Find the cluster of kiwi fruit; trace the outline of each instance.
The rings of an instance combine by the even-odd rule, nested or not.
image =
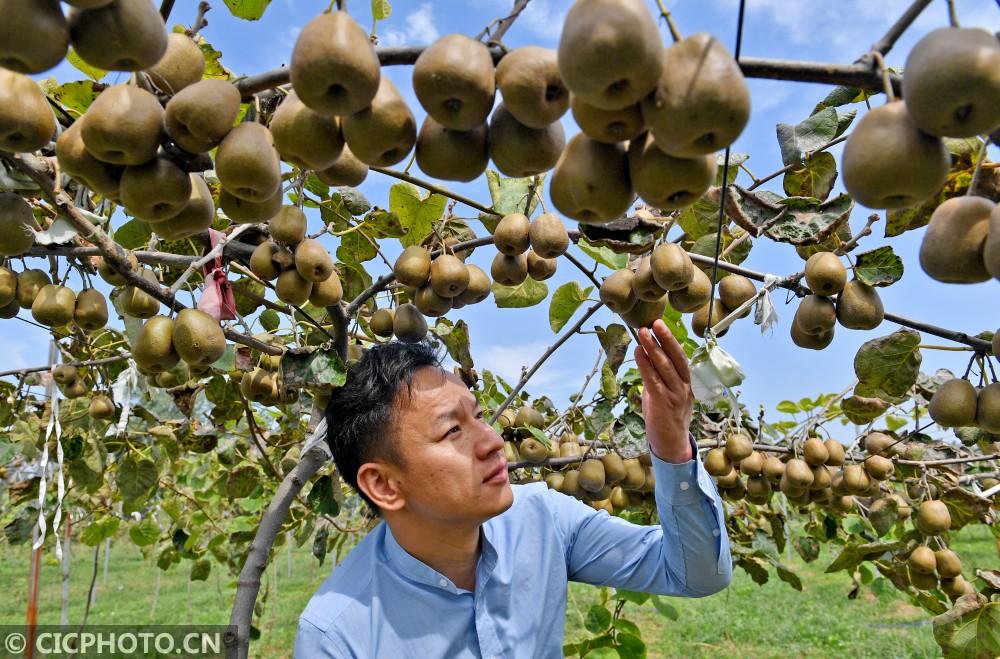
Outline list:
[[[654,490],[655,479],[650,456],[646,453],[634,458],[623,459],[616,451],[608,450],[599,455],[581,443],[578,436],[569,429],[561,433],[558,440],[550,439],[548,447],[531,431],[542,432],[546,424],[545,416],[534,407],[525,404],[516,411],[506,408],[497,421],[503,429],[505,457],[509,463],[522,462],[539,465],[551,458],[579,457],[581,462],[558,468],[544,467],[541,474],[548,487],[586,502],[594,508],[613,514],[630,506],[636,506],[650,499]]]
[[[242,393],[248,400],[266,405],[287,404],[295,402],[298,398],[297,390],[284,384],[281,369],[281,355],[269,355],[262,352],[258,358],[257,366],[243,373],[240,379],[240,388]],[[279,345],[271,334],[262,334],[255,337],[267,343]]]
[[[935,280],[947,283],[969,284],[983,282],[992,278],[1000,281],[1000,206],[985,197],[975,196],[961,196],[946,200],[934,210],[921,243],[919,258],[921,266],[925,273]]]
[[[156,385],[162,387],[176,386],[186,381],[189,373],[204,373],[224,354],[226,347],[225,337],[218,321],[210,315],[198,309],[187,308],[180,311],[175,319],[161,315],[154,315],[146,320],[132,346],[132,358],[141,372],[152,376]]]
[[[705,336],[710,310],[713,325],[756,296],[757,291],[752,281],[740,275],[730,274],[721,279],[718,286],[719,298],[711,300],[711,281],[701,268],[695,267],[689,255],[675,243],[664,243],[655,247],[649,255],[642,256],[634,262],[634,268],[627,267],[615,271],[602,282],[599,293],[601,301],[633,327],[647,326],[662,316],[667,305],[682,313],[692,313],[692,329],[700,337]],[[750,314],[748,309],[741,317]]]
[[[884,306],[875,288],[857,279],[847,282],[847,270],[838,256],[834,252],[822,251],[810,255],[805,266],[805,280],[812,293],[804,297],[797,308],[791,327],[791,337],[796,346],[819,351],[829,346],[833,339],[835,326],[838,322],[844,327],[851,329],[871,330],[880,325],[884,317]]]
[[[493,231],[494,243],[498,251],[491,265],[491,275],[497,283],[507,286],[518,286],[528,278],[538,281],[546,280],[555,274],[557,267],[557,258],[567,251],[569,244],[569,235],[561,219],[552,213],[543,213],[531,222],[523,213],[513,213],[503,217]]]
[[[935,551],[926,544],[918,544],[910,552],[908,556],[899,556],[906,559],[905,574],[908,582],[918,590],[930,590],[939,589],[953,601],[965,594],[975,592],[974,586],[962,577],[962,564],[959,555],[945,546]]]
[[[63,328],[72,325],[86,332],[98,331],[107,324],[109,317],[107,302],[103,295],[94,288],[87,288],[77,293],[65,285],[54,284],[47,273],[38,269],[28,269],[16,274],[7,267],[0,266],[0,318],[12,318],[22,309],[30,309],[33,317],[38,323],[54,328]]]
[[[988,433],[1000,434],[1000,382],[995,382],[979,389],[965,378],[953,378],[942,383],[932,397],[928,406],[928,414],[940,426],[953,428],[976,427]]]
[[[292,305],[304,305],[307,301],[318,307],[324,308],[338,304],[343,296],[343,287],[331,256],[325,247],[317,240],[306,237],[307,226],[306,215],[298,206],[284,205],[268,222],[270,238],[260,243],[249,258],[251,271],[265,281],[275,281],[275,290],[279,299]]]
[[[914,206],[936,195],[944,185],[952,160],[942,138],[967,138],[989,133],[1000,127],[1000,44],[991,32],[978,28],[941,28],[931,32],[917,42],[907,57],[902,84],[903,100],[894,101],[873,109],[860,120],[847,140],[842,159],[842,173],[845,187],[852,198],[870,208],[896,209]],[[959,241],[965,227],[955,227],[953,240]]]
[[[81,375],[80,370],[73,364],[62,364],[53,368],[51,376],[62,395],[70,399],[79,398],[90,393],[91,388],[87,381],[93,376]],[[117,409],[112,399],[108,394],[101,393],[92,396],[88,408],[88,413],[91,418],[103,420],[111,419],[117,415]]]

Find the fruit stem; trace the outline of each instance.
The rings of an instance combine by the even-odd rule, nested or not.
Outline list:
[[[662,0],[656,0],[658,8],[661,14],[661,16],[666,22],[672,38],[675,43],[681,41],[682,37],[670,13],[665,6]]]

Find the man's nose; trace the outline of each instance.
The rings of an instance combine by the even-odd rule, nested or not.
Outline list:
[[[494,453],[503,449],[503,438],[497,433],[493,427],[484,420],[479,425],[480,436],[477,440],[477,456],[481,459],[488,459]]]

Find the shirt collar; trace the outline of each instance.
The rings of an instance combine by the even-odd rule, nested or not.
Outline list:
[[[398,543],[387,523],[382,522],[384,529],[383,551],[389,561],[398,573],[411,580],[425,585],[455,593],[469,592],[459,588],[445,576],[410,554]],[[480,526],[481,548],[480,558],[477,568],[477,588],[482,582],[480,577],[491,573],[496,564],[497,552],[491,539],[495,532],[488,522]]]

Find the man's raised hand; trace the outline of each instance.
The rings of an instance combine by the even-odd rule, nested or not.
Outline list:
[[[692,419],[693,398],[688,360],[680,345],[661,319],[657,319],[652,326],[652,330],[643,327],[638,332],[640,343],[635,352],[635,357],[643,382],[642,406],[648,442],[654,454],[665,461],[675,463],[685,462],[693,458],[693,451],[688,440],[689,427]]]

